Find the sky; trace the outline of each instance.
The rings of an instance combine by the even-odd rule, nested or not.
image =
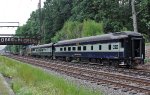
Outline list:
[[[26,22],[30,16],[30,15],[32,12],[33,11],[39,8],[38,7],[39,0],[0,0],[0,22],[19,22],[19,26],[21,26],[26,23]],[[1,28],[0,26],[0,34],[15,34],[15,30],[18,28]],[[43,2],[47,1],[45,0],[41,0],[41,4],[43,7],[44,3]],[[4,48],[5,46],[0,45],[0,49]],[[1,25],[9,25],[7,24],[0,24]]]

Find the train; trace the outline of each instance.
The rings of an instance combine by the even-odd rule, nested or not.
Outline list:
[[[132,68],[138,65],[144,64],[145,54],[145,42],[144,38],[141,33],[129,31],[125,31],[127,32],[118,32],[105,34],[101,35],[86,37],[74,39],[59,41],[56,43],[51,43],[42,45],[30,46],[28,50],[29,50],[29,53],[27,53],[31,56],[38,57],[45,57],[53,59],[60,59],[69,62],[73,60],[90,62],[93,63],[97,63],[103,65],[116,66],[114,67],[124,66],[130,68]]]

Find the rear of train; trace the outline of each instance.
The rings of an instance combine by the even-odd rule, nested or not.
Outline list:
[[[124,45],[124,58],[126,59],[126,63],[128,67],[135,67],[135,66],[144,64],[145,54],[145,41],[142,35],[142,34],[135,32],[130,32],[129,31],[128,36],[127,38],[122,40],[122,42]]]

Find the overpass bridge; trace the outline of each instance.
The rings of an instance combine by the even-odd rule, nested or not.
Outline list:
[[[0,34],[0,45],[29,45],[34,44],[34,45],[38,44],[39,40],[39,38],[38,37],[34,37],[32,38],[28,36],[19,35],[9,34]]]
[[[38,44],[38,43],[40,39],[39,38],[41,37],[36,36],[32,37],[25,35],[21,35],[7,34],[0,34],[0,45],[25,45]],[[5,27],[3,28],[8,27],[19,27],[19,22],[0,22],[0,27]]]

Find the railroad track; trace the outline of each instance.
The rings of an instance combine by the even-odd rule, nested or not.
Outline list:
[[[79,66],[85,68],[89,68],[95,70],[108,72],[119,73],[131,76],[136,77],[146,78],[150,79],[150,71],[146,70],[133,69],[121,68],[109,67],[111,66],[107,67],[109,66],[102,66],[98,64],[91,65],[89,64],[73,64],[75,63],[71,64],[72,65]]]
[[[72,66],[72,65],[85,68],[88,68],[99,71],[111,72],[115,73],[119,73],[135,77],[138,77],[150,79],[150,71],[141,69],[133,69],[121,68],[117,68],[108,66],[104,66],[97,63],[92,64],[84,63],[86,62],[79,64],[81,63],[77,64],[79,63],[69,62],[62,61],[56,60],[58,61],[54,60],[56,61],[52,60],[44,59],[39,59],[44,61],[46,60],[47,61],[54,62],[60,64],[66,64]],[[37,58],[33,58],[36,60],[39,60]]]
[[[147,94],[145,95],[150,95],[150,80],[148,79],[139,78],[135,78],[131,76],[125,75],[116,74],[108,72],[94,70],[92,69],[84,68],[76,66],[72,66],[65,64],[59,64],[52,62],[37,60],[38,59],[27,58],[15,56],[11,57],[11,58],[28,63],[36,65],[47,68],[55,70],[69,75],[74,77],[82,79],[87,80],[94,82],[98,84],[104,84],[114,85],[112,86],[117,87],[122,89],[126,89],[127,91],[131,91],[133,90],[137,92],[138,93],[142,93],[140,92]]]

